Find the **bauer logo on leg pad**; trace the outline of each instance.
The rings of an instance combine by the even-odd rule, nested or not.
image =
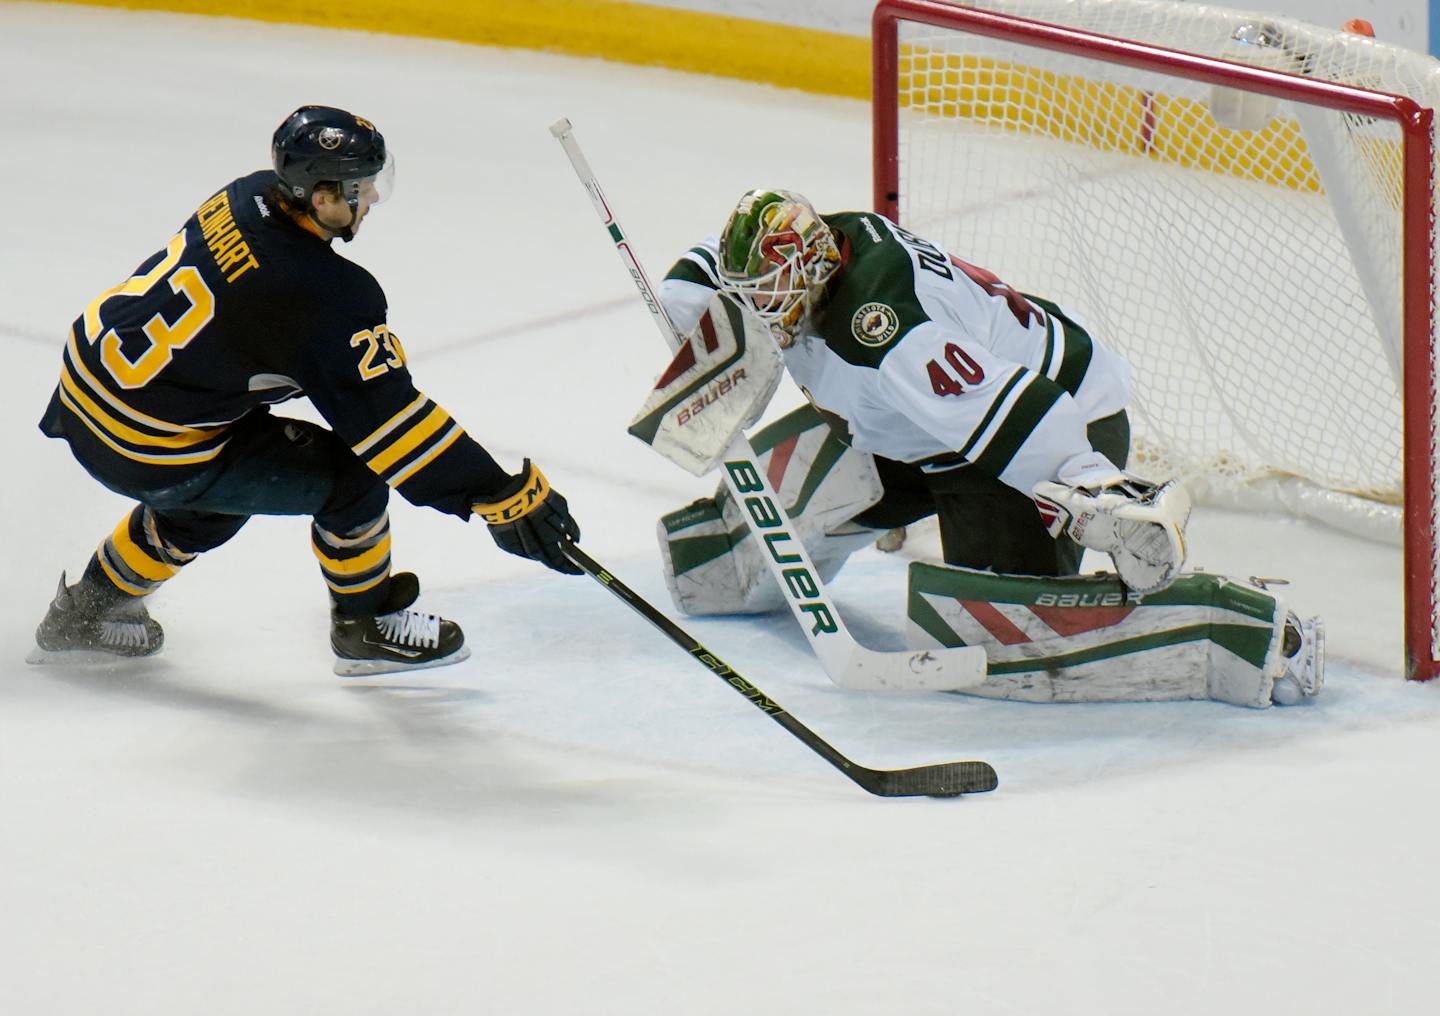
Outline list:
[[[818,597],[820,585],[804,565],[802,556],[786,544],[798,546],[798,541],[783,525],[782,517],[772,499],[765,492],[765,485],[753,462],[749,460],[733,460],[723,463],[738,493],[745,496],[744,505],[769,553],[777,563],[800,565],[783,571],[785,590],[801,611],[810,616],[813,635],[837,633],[838,625],[828,604]]]
[[[970,693],[989,697],[1051,702],[1210,699],[1259,708],[1270,706],[1276,678],[1285,668],[1285,623],[1289,612],[1273,592],[1236,579],[1201,573],[1183,575],[1162,592],[1143,595],[1125,589],[1110,575],[1054,578],[1006,575],[918,563],[911,565],[908,613],[911,646],[983,646],[988,660],[988,680]],[[1301,637],[1292,640],[1298,669],[1323,666],[1318,638],[1308,653]],[[1304,693],[1313,696],[1321,682],[1313,680]]]
[[[871,543],[871,531],[846,526],[852,518],[879,499],[883,492],[872,456],[843,445],[812,407],[802,406],[759,430],[751,439],[754,469],[769,480],[769,492],[788,513],[791,525],[784,527],[806,549],[809,569],[773,580],[770,574],[770,546],[750,532],[751,516],[743,495],[737,501],[723,480],[717,493],[662,516],[658,531],[666,580],[677,608],[690,615],[765,613],[786,608],[790,603],[823,600],[823,585],[835,576],[851,554]],[[812,582],[819,587],[813,592],[787,588],[788,584]]]

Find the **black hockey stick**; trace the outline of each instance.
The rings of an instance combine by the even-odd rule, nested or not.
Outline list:
[[[885,797],[921,796],[950,797],[993,790],[999,784],[995,770],[985,761],[967,761],[933,764],[898,770],[876,770],[855,764],[795,718],[777,703],[573,544],[562,544],[566,557],[765,713],[808,747],[868,792]]]

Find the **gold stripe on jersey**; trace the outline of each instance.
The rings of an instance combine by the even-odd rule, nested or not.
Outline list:
[[[67,367],[62,367],[60,382],[64,390],[83,407],[88,417],[103,426],[114,437],[130,444],[156,448],[183,449],[208,441],[214,441],[219,435],[218,431],[198,429],[167,435],[149,434],[129,426],[109,414],[82,390]]]
[[[86,366],[78,350],[76,330],[72,329],[63,357],[58,394],[63,405],[108,447],[126,458],[152,464],[178,466],[208,461],[217,455],[229,439],[225,427],[187,427],[154,418],[131,407],[104,384]]]
[[[352,449],[365,461],[367,466],[394,488],[409,480],[431,463],[465,433],[459,424],[454,422],[446,410],[421,393],[416,399]]]
[[[382,451],[372,456],[367,462],[371,469],[383,476],[400,459],[409,455],[428,438],[435,434],[450,418],[444,409],[431,403],[434,407],[431,411],[404,431],[403,435],[396,438]]]
[[[64,366],[73,370],[79,379],[83,379],[91,393],[134,422],[153,429],[173,433],[184,433],[196,428],[164,421],[140,412],[123,401],[93,375],[85,364],[78,348],[76,332],[72,327],[62,361]]]
[[[352,451],[363,458],[366,451],[389,435],[391,431],[398,427],[407,419],[412,416],[430,401],[424,394],[420,392],[415,400],[393,416],[358,444],[352,446]]]
[[[422,469],[428,465],[464,434],[463,429],[456,423],[423,456],[412,461],[408,467],[393,476],[390,480],[391,485],[398,488]]]
[[[224,438],[211,448],[187,454],[173,452],[152,454],[139,452],[126,447],[113,438],[99,425],[90,419],[63,388],[59,391],[60,402],[103,443],[116,453],[135,461],[158,465],[179,466],[208,461],[218,455],[228,441]]]

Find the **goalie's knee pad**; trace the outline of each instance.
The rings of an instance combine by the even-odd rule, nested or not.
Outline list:
[[[1257,584],[1206,574],[1183,574],[1161,593],[1140,596],[1125,589],[1113,576],[1057,578],[1013,576],[916,563],[910,569],[909,628],[913,647],[979,645],[987,651],[987,681],[968,692],[989,697],[1038,701],[1100,701],[1210,699],[1254,707],[1295,703],[1319,693],[1323,686],[1323,624],[1318,618],[1301,620],[1274,592]]]
[[[872,543],[876,532],[846,523],[879,500],[884,491],[872,456],[843,444],[811,407],[805,405],[759,431],[752,439],[758,466],[767,473],[823,583],[831,581],[850,554]],[[778,585],[770,576],[763,548],[748,527],[742,512],[723,484],[714,497],[701,499],[659,519],[658,534],[666,581],[677,608],[690,615],[756,613],[782,609],[787,604]]]

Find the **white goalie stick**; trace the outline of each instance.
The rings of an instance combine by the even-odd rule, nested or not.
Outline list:
[[[977,686],[986,679],[985,652],[979,647],[884,651],[873,650],[858,644],[845,626],[794,527],[744,433],[738,433],[720,464],[725,482],[737,505],[744,507],[745,522],[763,550],[766,562],[830,680],[841,688],[870,691],[955,691]],[[561,118],[549,130],[561,144],[672,354],[678,350],[682,342],[607,202],[595,176],[576,141],[569,121]]]

